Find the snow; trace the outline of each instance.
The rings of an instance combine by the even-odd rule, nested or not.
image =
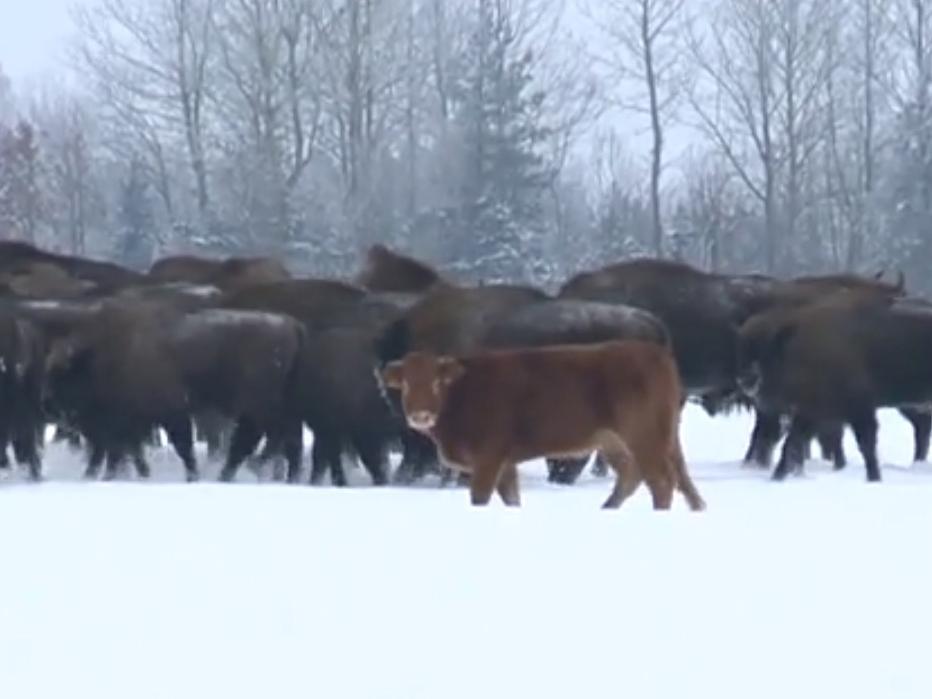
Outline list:
[[[839,474],[821,461],[809,462],[806,476],[772,484],[765,473],[738,466],[751,425],[747,415],[712,419],[690,406],[682,430],[689,468],[710,509],[692,514],[680,498],[670,513],[654,513],[644,489],[617,512],[599,510],[611,483],[588,474],[575,487],[550,486],[539,463],[522,466],[522,509],[470,508],[465,490],[449,487],[371,487],[360,469],[347,489],[259,483],[244,469],[237,484],[183,483],[183,469],[172,453],[153,454],[154,483],[82,483],[80,458],[59,444],[47,447],[47,482],[34,486],[18,476],[0,485],[0,686],[4,697],[172,697],[394,697],[400,698],[503,697],[842,697],[932,697],[925,639],[932,625],[932,558],[927,554],[932,526],[932,466],[908,467],[913,438],[905,420],[884,410],[880,438],[885,482],[869,485],[851,437],[845,443],[851,465]]]

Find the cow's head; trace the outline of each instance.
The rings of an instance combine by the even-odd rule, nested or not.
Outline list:
[[[401,390],[402,396],[402,404],[406,419],[411,428],[420,431],[428,431],[433,428],[444,405],[449,388],[464,372],[464,366],[455,358],[417,351],[408,354],[402,359],[388,363],[382,371],[382,379],[388,387]]]

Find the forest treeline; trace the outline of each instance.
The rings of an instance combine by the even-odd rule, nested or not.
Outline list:
[[[88,0],[74,9],[75,33],[62,74],[33,85],[15,85],[0,72],[0,229],[3,235],[74,253],[102,255],[140,268],[166,252],[280,254],[297,273],[342,274],[373,241],[409,251],[464,279],[523,280],[546,285],[574,270],[633,255],[676,257],[709,269],[783,274],[899,267],[915,290],[932,291],[925,272],[932,259],[932,0],[258,0]],[[671,134],[689,139],[689,148],[670,148]]]

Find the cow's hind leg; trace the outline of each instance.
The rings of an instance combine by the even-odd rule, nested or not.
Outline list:
[[[520,506],[520,494],[517,468],[515,464],[506,464],[500,470],[497,486],[497,491],[502,499],[506,506],[516,507]]]
[[[669,454],[665,453],[664,449],[655,444],[637,440],[630,445],[633,458],[651,494],[654,510],[667,510],[671,508],[674,491],[678,480]]]
[[[876,482],[881,480],[877,454],[877,437],[878,425],[874,409],[865,409],[853,413],[850,417],[849,422],[854,432],[857,443],[864,459],[867,476],[867,481]]]
[[[472,470],[470,480],[470,497],[472,505],[483,506],[488,504],[494,491],[499,483],[499,479],[504,467],[503,462],[497,459],[490,459],[476,465]],[[506,477],[506,488],[508,479]]]
[[[638,465],[629,449],[622,443],[599,450],[616,473],[616,480],[612,491],[602,507],[606,509],[614,509],[620,507],[622,503],[636,491],[643,479]]]

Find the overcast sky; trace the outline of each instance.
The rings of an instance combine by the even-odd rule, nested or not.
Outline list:
[[[86,0],[0,0],[0,65],[16,87],[21,89],[34,80],[40,81],[44,78],[62,79],[66,59],[64,53],[66,42],[73,28],[70,18],[69,8]],[[649,142],[645,118],[627,114],[612,119],[613,125],[627,136],[626,150],[642,159],[646,158]],[[673,126],[666,134],[668,163],[688,144],[688,136]],[[589,34],[587,25],[575,9],[575,1],[566,3],[567,14],[564,18],[573,26],[575,34]],[[588,151],[587,146],[580,144],[581,150]]]
[[[54,71],[57,60],[61,60],[63,45],[71,26],[68,9],[74,0],[0,0],[0,64],[15,84],[25,79]]]

